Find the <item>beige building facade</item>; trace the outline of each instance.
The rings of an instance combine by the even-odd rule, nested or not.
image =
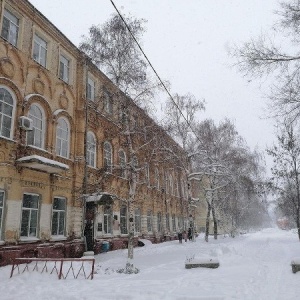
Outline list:
[[[86,250],[102,251],[103,242],[109,242],[110,249],[127,248],[128,222],[134,222],[136,242],[141,237],[157,242],[174,238],[177,231],[184,226],[187,215],[187,181],[181,163],[184,158],[182,150],[150,117],[119,90],[112,83],[96,66],[51,23],[27,1],[2,0],[0,10],[0,202],[0,265],[8,264],[16,257],[79,257]],[[134,208],[134,220],[130,220],[128,208],[132,182],[131,160],[136,160],[136,188],[132,204]],[[129,138],[126,130],[127,126],[134,130]],[[134,151],[129,151],[129,144],[134,146]],[[171,149],[176,155],[172,155],[165,149]]]

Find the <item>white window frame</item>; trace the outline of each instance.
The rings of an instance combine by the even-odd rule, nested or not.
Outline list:
[[[57,155],[65,158],[69,158],[70,138],[70,128],[69,123],[65,118],[61,117],[57,120],[56,137],[56,153]]]
[[[3,223],[4,223],[3,218],[4,220],[4,213],[5,197],[5,192],[2,190],[0,190],[0,242],[2,239]]]
[[[112,173],[113,161],[112,163],[113,151],[112,145],[108,142],[106,142],[108,141],[104,142],[103,149],[104,166],[107,170],[106,171],[110,173]]]
[[[96,85],[95,80],[94,80],[90,77],[88,77],[87,82],[87,95],[86,95],[88,100],[95,101],[95,89]]]
[[[174,195],[174,189],[173,178],[172,174],[169,174],[169,191],[170,195]]]
[[[44,67],[48,66],[47,65],[48,42],[38,34],[35,31],[33,41],[33,51],[32,56],[34,60]]]
[[[2,21],[1,36],[11,44],[16,47],[17,47],[20,30],[20,18],[18,17],[8,9],[4,8],[3,16]],[[5,21],[8,22],[7,37],[4,33],[4,23]]]
[[[13,138],[15,112],[16,102],[14,94],[11,90],[4,86],[0,85],[0,90],[3,90],[3,99],[0,98],[0,102],[2,105],[2,111],[0,111],[0,137],[11,139]],[[7,103],[7,101],[5,101],[6,97],[10,97],[12,101],[12,103]],[[11,128],[5,127],[5,120],[7,121],[6,122],[10,122],[10,127]],[[6,129],[5,128],[7,128],[7,132],[9,129],[9,134],[4,135],[2,131]],[[11,114],[8,114],[8,110],[11,110]],[[5,108],[6,106],[6,110],[5,112]]]
[[[33,130],[27,132],[27,144],[41,149],[44,149],[45,139],[45,114],[43,109],[40,105],[36,103],[32,103],[30,106],[28,113],[28,117],[33,120]],[[42,116],[37,116],[32,113],[31,110],[34,106],[40,111],[41,115]],[[30,138],[31,139],[33,140],[31,142]]]
[[[67,210],[66,212],[67,206],[67,199],[64,197],[54,197],[52,207],[52,214],[51,231],[51,235],[55,237],[59,236],[64,237],[66,236],[66,218]],[[64,208],[56,208],[55,205],[55,200],[60,200],[64,202]],[[58,224],[57,225],[57,229],[55,233],[54,230],[54,215],[56,214],[58,215],[57,220]],[[61,219],[61,215],[63,215],[63,224],[61,224]]]
[[[21,224],[20,235],[21,239],[24,238],[37,238],[39,229],[38,227],[39,225],[39,208],[41,199],[40,195],[32,193],[25,193],[23,194],[22,207],[22,211]],[[36,197],[38,198],[37,201],[37,207],[25,207],[24,205],[24,201],[25,195]],[[27,223],[26,229],[27,233],[25,234],[26,235],[22,234],[23,222],[25,220],[23,220],[25,212],[29,212],[29,217]],[[36,223],[32,225],[36,225],[34,226],[32,226],[31,222],[33,213],[34,214],[36,214]],[[30,234],[30,230],[33,228],[35,228],[35,234],[33,235]]]
[[[65,55],[61,53],[59,59],[59,78],[65,82],[69,84],[70,82],[70,72],[71,60]]]
[[[96,161],[97,153],[96,149],[97,141],[95,136],[93,132],[89,131],[87,134],[87,149],[86,153],[87,157],[86,158],[88,166],[96,168]]]
[[[169,213],[166,213],[166,217],[165,215],[166,219],[166,230],[169,231],[170,231],[170,218]]]

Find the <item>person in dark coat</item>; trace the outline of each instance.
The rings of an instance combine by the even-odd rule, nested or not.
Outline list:
[[[182,240],[183,236],[181,231],[179,231],[178,234],[179,243],[182,243]]]
[[[191,227],[189,227],[188,232],[188,238],[191,242],[192,238],[192,231]]]

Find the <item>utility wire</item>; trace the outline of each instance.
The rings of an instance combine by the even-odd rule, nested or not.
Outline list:
[[[165,85],[163,81],[161,79],[157,72],[153,66],[150,61],[132,32],[126,21],[121,14],[114,3],[113,0],[110,0],[110,1],[120,17],[124,23],[130,34],[139,48],[145,58],[153,71],[157,77],[159,81],[160,82],[174,104],[180,113],[195,136],[199,142],[201,142],[199,138],[195,132],[194,131],[190,123],[184,115],[183,113]]]

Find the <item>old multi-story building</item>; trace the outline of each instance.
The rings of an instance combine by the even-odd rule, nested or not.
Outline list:
[[[79,257],[86,248],[100,252],[102,241],[109,241],[111,249],[126,247],[129,221],[134,222],[136,242],[140,236],[158,242],[174,237],[177,230],[184,226],[184,220],[187,216],[187,184],[181,164],[184,156],[180,147],[140,108],[127,97],[73,44],[27,0],[1,0],[0,13],[0,200],[0,265],[8,264],[15,257]],[[134,217],[129,215],[128,206],[133,206]]]

